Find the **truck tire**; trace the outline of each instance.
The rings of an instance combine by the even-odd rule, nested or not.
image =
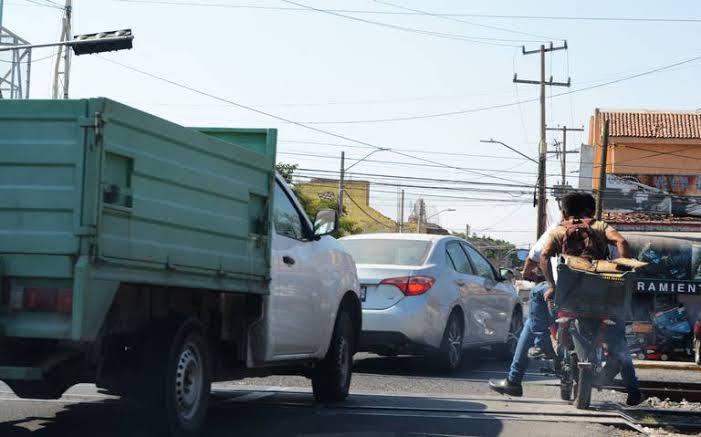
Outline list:
[[[453,311],[450,315],[446,325],[440,347],[437,356],[437,363],[439,371],[448,372],[453,372],[459,369],[461,364],[463,351],[464,334],[464,330],[459,311]]]
[[[591,402],[591,397],[594,375],[593,370],[589,367],[583,367],[579,369],[579,377],[577,385],[577,389],[575,395],[574,406],[578,409],[588,409]]]
[[[338,314],[329,348],[325,357],[315,368],[312,375],[312,386],[315,399],[321,402],[334,402],[343,400],[348,396],[351,381],[355,340],[353,323],[350,315],[343,308]]]
[[[180,437],[198,436],[205,423],[211,388],[211,367],[209,351],[204,328],[197,318],[189,318],[179,323],[175,321],[166,323],[158,328],[148,343],[147,355],[146,396],[148,412],[156,434]]]

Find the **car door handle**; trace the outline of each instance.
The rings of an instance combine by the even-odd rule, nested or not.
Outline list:
[[[289,256],[283,256],[283,258],[282,258],[284,263],[291,266],[295,264],[295,259]]]
[[[458,286],[462,286],[466,285],[465,281],[461,280],[457,280],[456,283]]]

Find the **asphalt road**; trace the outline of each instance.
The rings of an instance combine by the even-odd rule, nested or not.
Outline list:
[[[526,399],[512,399],[495,395],[486,386],[487,379],[502,377],[506,364],[491,359],[480,351],[471,351],[462,371],[451,375],[437,374],[426,360],[408,357],[382,358],[369,355],[357,355],[351,398],[346,402],[334,406],[313,403],[309,381],[300,377],[279,377],[257,378],[215,385],[206,436],[310,436],[319,437],[346,436],[350,437],[373,436],[502,436],[547,435],[558,436],[589,435],[632,436],[635,432],[612,427],[621,418],[608,411],[622,396],[618,394],[594,393],[594,400],[604,410],[581,415],[569,405],[557,400],[558,390],[555,380],[538,373],[539,363],[535,362],[526,378]],[[99,436],[148,436],[138,410],[119,399],[99,394],[92,385],[77,385],[61,399],[54,401],[21,400],[15,397],[6,386],[0,386],[0,437]]]

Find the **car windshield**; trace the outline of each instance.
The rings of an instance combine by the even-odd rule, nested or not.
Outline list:
[[[358,264],[378,264],[401,265],[419,265],[423,264],[431,245],[431,241],[388,239],[348,239],[350,240],[339,240],[345,248],[353,257]]]

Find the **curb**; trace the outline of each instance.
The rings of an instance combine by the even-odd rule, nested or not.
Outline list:
[[[671,370],[694,371],[701,372],[701,366],[691,362],[684,362],[662,361],[638,360],[633,360],[634,367],[637,369],[660,369]]]

